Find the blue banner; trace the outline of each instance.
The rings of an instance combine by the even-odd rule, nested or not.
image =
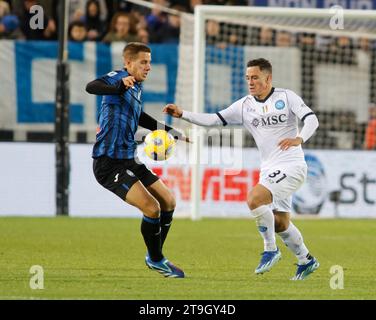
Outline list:
[[[54,123],[55,117],[55,89],[51,84],[55,79],[56,62],[58,53],[58,42],[24,41],[15,41],[14,46],[14,55],[17,114],[16,115],[17,122],[34,124],[39,123]],[[113,61],[113,55],[121,57],[121,53],[114,51],[112,46],[100,43],[91,46],[87,46],[81,43],[69,43],[69,61],[71,65],[71,81],[75,81],[75,86],[71,84],[71,95],[80,101],[85,101],[87,77],[92,80],[113,70],[122,61]],[[150,45],[152,52],[152,66],[157,65],[154,78],[166,83],[159,84],[157,92],[153,89],[153,85],[144,86],[143,103],[169,103],[174,102],[178,60],[178,46],[173,44],[168,45]],[[70,110],[70,119],[73,124],[81,124],[86,122],[84,109],[93,107],[83,103],[78,103],[71,99]],[[101,102],[101,97],[96,97],[96,104],[97,113]],[[87,70],[93,70],[94,74],[83,74]],[[162,69],[163,75],[158,74]]]
[[[31,41],[25,42],[15,42],[15,49],[17,96],[17,121],[20,123],[50,123],[55,121],[55,101],[41,103],[33,102],[32,95],[33,82],[32,75],[32,65],[34,60],[41,59],[57,59],[58,47],[56,42],[47,42]],[[80,104],[70,104],[70,118],[72,123],[83,123],[83,106]],[[69,46],[69,58],[72,62],[74,60],[83,61],[83,46],[79,43],[71,43]]]

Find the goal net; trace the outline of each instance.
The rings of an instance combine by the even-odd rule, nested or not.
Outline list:
[[[212,6],[196,6],[195,16],[183,15],[180,42],[179,65],[176,95],[176,102],[185,109],[200,112],[217,112],[248,93],[245,77],[246,64],[248,60],[262,57],[268,59],[273,65],[273,87],[288,88],[296,92],[316,113],[321,124],[315,135],[305,144],[305,148],[330,149],[363,149],[367,145],[366,128],[369,117],[376,104],[376,11],[342,10],[339,6],[328,9],[309,9]],[[194,210],[199,211],[200,191],[200,172],[198,163],[193,171],[192,198],[195,205]],[[249,133],[244,130],[243,147],[254,147],[255,143]],[[220,143],[218,140],[210,143]]]

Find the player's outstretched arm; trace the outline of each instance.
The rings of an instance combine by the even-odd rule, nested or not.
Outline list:
[[[181,118],[183,114],[183,109],[178,106],[174,104],[168,104],[164,107],[163,112],[163,113],[168,114],[176,118]]]
[[[163,108],[163,113],[168,114],[176,118],[182,118],[182,119],[197,125],[210,127],[213,126],[218,126],[223,124],[218,114],[212,113],[195,113],[183,110],[183,109],[178,106],[174,104],[168,104]]]
[[[155,119],[148,114],[144,112],[141,112],[139,120],[139,125],[147,129],[152,130],[156,130],[161,129],[165,130],[171,134],[172,135],[173,135],[176,140],[182,140],[180,141],[190,142],[189,138],[184,136],[184,135],[175,129],[160,122]]]

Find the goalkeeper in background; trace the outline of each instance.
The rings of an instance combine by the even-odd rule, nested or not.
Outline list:
[[[259,264],[255,270],[255,274],[261,274],[270,270],[281,259],[281,253],[276,244],[275,231],[280,236],[286,245],[298,259],[297,269],[293,280],[301,280],[305,278],[319,267],[319,262],[309,252],[298,229],[290,220],[292,195],[303,183],[307,175],[307,167],[301,145],[313,135],[318,126],[318,119],[311,109],[306,105],[300,97],[288,89],[276,88],[272,87],[272,66],[269,61],[262,58],[247,62],[246,77],[250,94],[240,99],[222,111],[210,114],[204,113],[194,113],[184,110],[173,104],[166,105],[163,112],[201,126],[237,125],[242,124],[253,136],[261,156],[261,170],[259,183],[248,194],[247,202],[264,243],[264,250]],[[298,132],[298,118],[305,123],[302,130]]]
[[[99,183],[128,203],[136,207],[143,212],[141,231],[147,250],[145,262],[150,269],[158,271],[166,277],[184,278],[184,272],[165,258],[162,253],[162,248],[170,228],[175,207],[175,199],[172,193],[160,179],[155,174],[139,161],[136,155],[137,144],[135,140],[135,134],[139,125],[150,130],[154,130],[162,128],[171,133],[175,138],[189,141],[177,131],[157,121],[143,111],[141,103],[142,83],[146,79],[151,68],[151,49],[143,43],[132,42],[127,44],[123,51],[124,69],[110,72],[106,75],[87,84],[86,91],[89,93],[103,96],[99,117],[99,128],[92,154],[94,175]]]

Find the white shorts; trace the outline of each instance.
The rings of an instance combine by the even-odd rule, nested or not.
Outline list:
[[[275,166],[261,171],[259,183],[268,189],[272,193],[273,199],[273,203],[270,205],[273,210],[284,212],[291,212],[292,195],[305,181],[307,174],[307,165],[303,163],[293,163],[289,164],[284,164]]]

